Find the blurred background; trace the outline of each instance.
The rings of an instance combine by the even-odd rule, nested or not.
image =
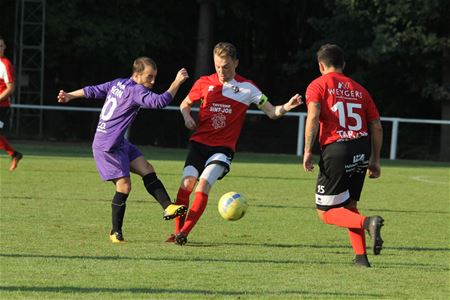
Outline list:
[[[0,0],[0,34],[7,44],[6,55],[13,63],[16,71],[16,90],[13,102],[19,106],[14,109],[10,138],[63,142],[90,142],[94,134],[98,118],[98,111],[72,111],[26,108],[26,105],[58,106],[56,96],[60,88],[68,91],[131,75],[132,61],[139,56],[151,56],[158,65],[158,76],[154,91],[165,92],[180,67],[186,67],[191,75],[171,105],[176,107],[187,94],[194,81],[201,75],[213,73],[212,49],[218,41],[227,41],[236,45],[240,62],[237,73],[254,81],[274,104],[282,104],[296,93],[304,94],[308,84],[319,75],[315,54],[323,43],[336,43],[344,49],[347,64],[345,73],[366,87],[376,102],[382,117],[414,119],[414,123],[384,120],[385,138],[382,157],[392,158],[391,140],[396,139],[395,158],[450,161],[450,126],[421,120],[438,120],[450,121],[450,1],[446,0],[278,0],[69,0]],[[262,115],[248,114],[237,151],[281,153],[295,154],[298,146],[299,118],[293,115],[274,121]],[[181,148],[186,147],[190,132],[184,126],[183,119],[178,111],[168,109],[162,111],[142,110],[129,131],[129,138],[134,144]],[[80,100],[65,106],[100,109],[103,101]],[[304,105],[295,112],[306,112]]]

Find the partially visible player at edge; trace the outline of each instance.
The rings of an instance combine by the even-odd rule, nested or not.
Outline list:
[[[11,94],[13,93],[15,88],[14,77],[14,71],[13,67],[11,63],[4,55],[5,50],[6,46],[4,39],[0,35],[0,134],[0,149],[4,150],[11,158],[10,171],[14,171],[17,167],[19,162],[23,157],[22,153],[18,152],[11,146],[6,138],[3,134],[8,125],[10,118],[10,108],[11,104],[10,99]]]
[[[162,94],[156,94],[151,91],[157,77],[157,67],[155,62],[147,57],[141,57],[134,60],[132,78],[121,78],[94,86],[87,86],[81,89],[68,93],[62,90],[58,94],[58,102],[65,103],[77,98],[86,97],[84,98],[106,99],[102,109],[92,147],[94,157],[101,179],[105,181],[113,181],[116,191],[112,200],[112,228],[110,234],[110,240],[114,243],[124,242],[122,227],[126,205],[126,201],[131,190],[130,171],[141,176],[146,189],[160,204],[164,210],[163,217],[167,220],[185,214],[187,209],[185,206],[172,204],[169,196],[164,186],[157,176],[154,168],[144,157],[138,148],[124,138],[125,132],[135,118],[140,108],[147,108],[160,109],[168,105],[173,99],[182,83],[188,78],[188,73],[184,68],[178,71],[175,79],[166,92]]]
[[[383,225],[383,218],[379,216],[366,217],[360,214],[357,208],[357,201],[359,201],[367,170],[370,178],[378,178],[380,174],[380,154],[382,143],[382,128],[378,111],[369,93],[359,84],[342,73],[345,66],[343,51],[337,45],[327,44],[321,47],[317,53],[318,65],[322,76],[311,82],[306,91],[306,100],[308,111],[305,132],[305,143],[303,165],[305,172],[313,171],[312,154],[313,144],[320,126],[319,143],[321,147],[321,154],[319,163],[320,171],[318,175],[315,198],[317,210],[320,219],[327,224],[348,228],[349,237],[355,254],[354,263],[359,266],[370,267],[366,252],[365,229],[369,232],[373,241],[372,249],[375,255],[379,255],[383,244],[380,232]]]
[[[207,204],[208,198],[212,185],[227,174],[236,149],[236,144],[240,134],[248,107],[253,103],[272,119],[276,119],[302,103],[301,96],[296,94],[285,104],[274,107],[254,83],[235,73],[239,62],[236,49],[231,43],[221,42],[214,47],[213,56],[216,73],[202,77],[195,82],[187,97],[182,101],[180,108],[186,127],[191,130],[195,130],[190,139],[189,151],[186,159],[181,182],[177,197],[177,204],[189,206],[189,198],[198,180],[194,195],[193,202],[186,217],[182,216],[175,218],[175,224],[174,233],[170,235],[167,241],[182,245],[187,242],[187,237],[201,216]],[[200,102],[200,110],[198,116],[198,127],[191,114],[191,105]]]

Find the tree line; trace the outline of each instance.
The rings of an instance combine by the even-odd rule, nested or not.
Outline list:
[[[70,89],[130,75],[133,58],[144,55],[155,58],[159,69],[156,91],[163,91],[181,66],[190,70],[192,80],[186,84],[175,101],[175,105],[180,102],[198,75],[213,73],[211,48],[219,41],[228,41],[237,45],[240,62],[238,72],[254,81],[275,104],[281,103],[294,92],[304,93],[308,83],[319,75],[315,54],[322,43],[337,43],[344,49],[347,63],[345,72],[367,87],[383,116],[444,119],[450,119],[450,88],[449,29],[450,2],[446,0],[386,0],[382,1],[362,0],[271,0],[127,0],[46,0],[45,68],[45,102],[52,105],[58,88]],[[15,1],[1,0],[2,11],[11,12],[0,18],[1,34],[9,41],[13,42],[14,13]]]

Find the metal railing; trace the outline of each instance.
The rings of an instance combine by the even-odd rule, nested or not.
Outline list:
[[[381,117],[381,121],[388,122],[392,122],[391,136],[389,158],[391,160],[395,160],[397,156],[398,137],[399,127],[399,123],[437,124],[435,125],[450,125],[450,120],[415,119],[386,117]],[[67,106],[34,105],[18,104],[12,104],[12,107],[18,109],[26,109],[49,110],[71,111],[94,112],[100,112],[102,108],[91,108]],[[296,155],[300,157],[303,153],[304,143],[304,137],[306,113],[302,112],[289,112],[284,116],[291,117],[298,117],[298,125],[297,144]],[[264,115],[264,112],[257,110],[248,110],[247,113],[254,115]],[[176,106],[168,106],[164,109],[178,111],[180,107]],[[198,108],[194,107],[193,106],[192,111],[198,111]]]

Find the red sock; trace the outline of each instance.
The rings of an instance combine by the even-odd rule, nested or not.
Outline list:
[[[192,191],[190,191],[180,188],[178,191],[177,196],[175,204],[180,205],[184,205],[189,208],[189,198]],[[182,217],[176,217],[174,220],[174,233],[176,234],[180,231],[183,226],[185,222],[185,216],[180,216]]]
[[[12,148],[8,142],[5,137],[0,135],[0,149],[4,150],[9,156],[13,156],[13,155],[15,152],[14,148]]]
[[[365,218],[365,216],[360,215],[360,214],[343,207],[339,208],[334,208],[327,211],[323,215],[323,219],[325,223],[334,225],[347,228],[356,228],[362,229]]]
[[[187,236],[189,233],[195,225],[201,216],[206,207],[208,199],[208,195],[201,192],[195,192],[194,195],[194,200],[192,205],[188,212],[188,214],[184,225],[182,229],[180,230],[183,231]]]
[[[355,254],[358,255],[366,254],[366,245],[365,234],[365,230],[361,228],[349,228],[348,231],[351,244]],[[359,214],[359,212],[357,208],[350,208],[349,210]]]

